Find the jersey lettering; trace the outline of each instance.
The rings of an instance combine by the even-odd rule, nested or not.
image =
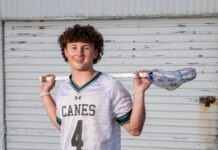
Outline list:
[[[77,147],[77,149],[75,150],[83,150],[81,148],[83,147],[82,132],[82,120],[78,120],[77,125],[75,131],[71,140],[71,145]]]
[[[92,104],[91,105],[87,104],[78,104],[76,105],[76,104],[74,105],[62,106],[62,115],[63,117],[72,116],[94,116],[95,114],[95,110],[96,106]]]

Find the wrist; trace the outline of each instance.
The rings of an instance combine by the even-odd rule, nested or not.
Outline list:
[[[40,92],[40,97],[42,97],[50,95],[50,92]]]
[[[48,93],[52,90],[46,89],[40,89],[40,91],[39,89],[40,93],[47,93],[48,91]]]
[[[136,94],[143,94],[143,96],[146,90],[142,89],[135,89],[134,92]]]
[[[134,98],[139,99],[144,98],[144,92],[134,92],[133,96]]]

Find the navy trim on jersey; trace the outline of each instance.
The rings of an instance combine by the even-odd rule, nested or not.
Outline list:
[[[119,124],[123,125],[129,122],[132,111],[132,108],[129,112],[124,115],[120,117],[116,118],[116,120]]]
[[[61,119],[60,118],[56,116],[56,120],[59,125],[61,125]]]
[[[86,87],[91,83],[100,77],[102,74],[101,72],[96,72],[96,73],[92,78],[92,79],[87,82],[87,83],[82,86],[81,87],[76,84],[72,79],[72,75],[69,76],[70,81],[73,88],[78,92],[79,92]]]

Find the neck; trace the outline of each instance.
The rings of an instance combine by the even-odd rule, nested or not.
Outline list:
[[[95,73],[95,70],[93,69],[89,69],[91,70],[81,71],[75,70],[71,70],[72,78],[72,79],[78,86],[82,86],[83,85],[87,82],[92,78],[94,73]]]

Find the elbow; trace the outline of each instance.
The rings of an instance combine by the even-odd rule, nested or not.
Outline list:
[[[143,131],[139,129],[134,129],[136,130],[133,130],[129,133],[133,136],[139,136],[142,132]]]
[[[129,128],[129,133],[133,136],[140,136],[143,130],[144,124],[139,125],[141,126]]]
[[[140,132],[135,132],[130,134],[133,136],[138,136],[142,133]]]

